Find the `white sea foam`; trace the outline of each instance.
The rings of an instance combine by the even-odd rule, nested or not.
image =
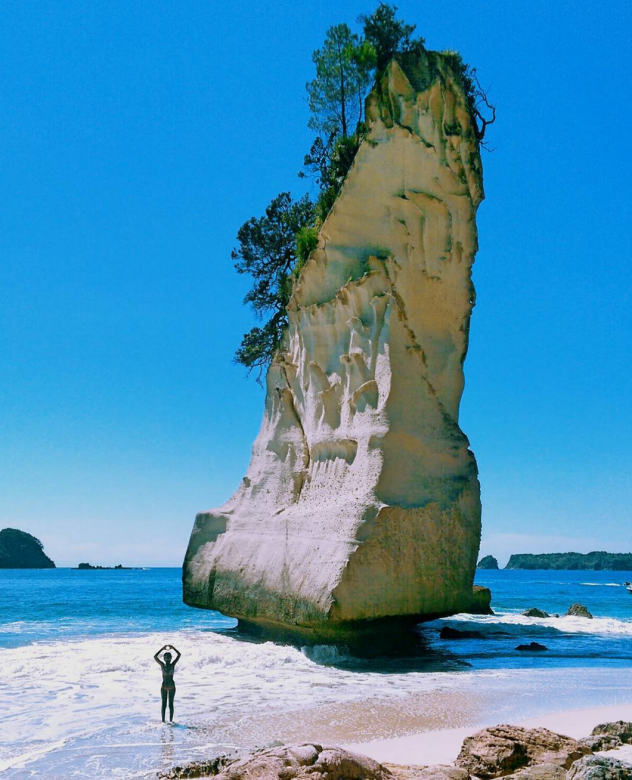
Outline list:
[[[584,586],[603,587],[623,587],[623,583],[601,583],[587,582],[582,583],[578,584]]]
[[[467,622],[475,622],[486,626],[501,625],[505,627],[538,625],[551,627],[568,633],[589,634],[607,636],[627,636],[632,637],[632,619],[624,620],[614,618],[596,617],[592,619],[570,616],[543,618],[528,617],[519,613],[501,613],[491,616],[475,616],[467,614],[455,615],[449,619]]]

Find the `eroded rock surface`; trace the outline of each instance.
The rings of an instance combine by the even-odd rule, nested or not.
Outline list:
[[[483,729],[465,740],[455,764],[482,779],[501,777],[529,766],[540,764],[553,764],[567,769],[577,760],[588,752],[588,748],[582,746],[574,739],[554,733],[544,728],[528,729],[516,726],[501,725]]]
[[[567,780],[632,780],[632,764],[626,763],[610,757],[600,756],[587,756],[579,760],[572,765],[566,776]]]
[[[474,129],[460,82],[441,55],[429,52],[407,76],[395,61],[367,101],[367,133],[339,196],[321,230],[319,244],[300,273],[289,306],[290,324],[283,349],[268,371],[264,418],[243,483],[224,507],[197,515],[184,566],[184,599],[190,605],[214,609],[264,627],[300,629],[318,641],[382,618],[415,621],[469,610],[480,536],[480,501],[476,462],[458,422],[471,310],[475,302],[470,272],[477,248],[476,210],[483,197],[480,159]]]
[[[384,767],[366,756],[358,755],[337,747],[332,748],[310,743],[295,746],[274,748],[234,762],[216,776],[220,780],[393,780],[393,775]]]

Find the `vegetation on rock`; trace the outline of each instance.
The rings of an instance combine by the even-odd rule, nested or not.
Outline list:
[[[254,284],[244,300],[264,323],[245,334],[234,360],[249,370],[257,369],[259,379],[279,349],[287,324],[286,309],[295,279],[312,251],[316,248],[318,232],[336,200],[366,132],[363,120],[365,99],[373,87],[378,84],[388,64],[396,58],[414,85],[418,82],[417,62],[425,50],[423,37],[412,38],[416,27],[396,18],[397,7],[381,2],[372,14],[360,16],[361,33],[354,33],[347,24],[337,24],[328,29],[322,47],[314,51],[315,78],[306,85],[311,115],[307,126],[318,134],[304,160],[304,170],[299,177],[313,176],[320,191],[314,204],[307,196],[295,203],[286,191],[273,200],[263,217],[249,219],[238,232],[239,247],[232,254],[238,273],[250,273]],[[495,107],[490,104],[476,77],[476,71],[465,63],[457,52],[445,52],[441,54],[461,82],[479,143],[483,140],[486,126],[495,120]],[[491,116],[483,116],[482,105],[492,112]]]
[[[632,571],[632,554],[614,553],[597,551],[584,554],[571,552],[567,553],[535,554],[515,554],[511,556],[506,567],[508,569],[544,570],[582,570],[605,571]]]
[[[0,533],[0,568],[21,569],[31,569],[35,568],[42,569],[55,568],[55,563],[43,552],[43,544],[32,535],[17,529],[5,528]]]

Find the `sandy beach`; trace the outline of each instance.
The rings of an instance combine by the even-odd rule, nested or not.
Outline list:
[[[353,743],[342,745],[348,749],[366,755],[382,763],[409,764],[452,764],[456,758],[464,739],[480,729],[476,727],[459,728],[428,731],[390,739]],[[542,727],[577,739],[589,735],[594,727],[600,724],[617,720],[632,721],[632,704],[560,711],[514,724],[529,728]],[[620,749],[608,753],[632,764],[632,745],[627,745]]]

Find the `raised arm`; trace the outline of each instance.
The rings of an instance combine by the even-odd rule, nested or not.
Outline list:
[[[176,658],[173,661],[173,665],[175,666],[179,660],[181,656],[181,654],[179,650],[172,645],[171,648],[177,654]]]
[[[169,646],[165,645],[167,646],[163,646],[154,656],[154,659],[159,665],[164,666],[164,663],[160,660],[159,655]]]

